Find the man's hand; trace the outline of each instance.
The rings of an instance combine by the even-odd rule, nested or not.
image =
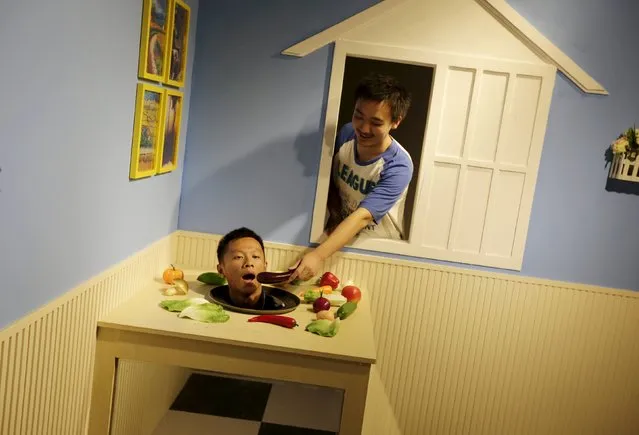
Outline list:
[[[368,210],[359,207],[358,209],[341,222],[323,243],[314,250],[306,254],[299,263],[298,267],[289,279],[289,282],[297,278],[304,280],[308,280],[318,272],[321,265],[324,260],[343,247],[357,234],[369,224],[373,220],[372,216]]]
[[[290,282],[298,278],[303,281],[307,281],[317,274],[320,268],[322,263],[322,259],[320,257],[315,251],[311,251],[303,256],[297,267],[295,271],[291,276],[288,281]]]

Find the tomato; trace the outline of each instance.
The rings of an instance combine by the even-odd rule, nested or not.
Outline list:
[[[361,292],[359,288],[353,285],[348,285],[343,288],[341,293],[349,302],[353,302],[358,303],[361,299]]]

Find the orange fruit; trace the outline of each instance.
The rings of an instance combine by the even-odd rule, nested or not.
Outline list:
[[[174,280],[179,279],[183,279],[184,277],[184,273],[182,270],[171,265],[171,267],[164,270],[163,274],[162,276],[165,283],[170,284],[174,284]]]

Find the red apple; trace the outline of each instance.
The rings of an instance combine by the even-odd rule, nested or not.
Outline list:
[[[353,285],[348,285],[343,288],[341,293],[349,302],[353,302],[358,303],[361,299],[361,292],[359,288]]]

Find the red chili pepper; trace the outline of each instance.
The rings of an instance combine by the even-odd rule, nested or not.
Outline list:
[[[257,322],[268,323],[288,328],[292,328],[298,326],[298,325],[295,319],[291,317],[276,315],[261,315],[250,318],[248,321],[251,322]]]
[[[337,289],[337,288],[339,284],[339,280],[335,275],[330,272],[325,272],[322,276],[319,283],[320,286],[324,286],[326,285],[331,286],[333,290]]]

